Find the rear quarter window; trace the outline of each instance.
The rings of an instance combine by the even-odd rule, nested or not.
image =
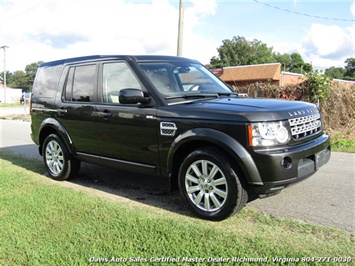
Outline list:
[[[38,69],[34,83],[33,90],[33,96],[43,98],[53,98],[55,95],[61,73],[62,68],[62,64],[57,66],[43,67]]]
[[[80,66],[71,67],[69,70],[65,87],[64,97],[66,102],[67,101],[92,102],[93,100],[95,87],[96,73],[96,65],[84,65]]]

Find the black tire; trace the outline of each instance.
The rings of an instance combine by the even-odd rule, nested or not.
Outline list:
[[[248,194],[245,188],[242,177],[237,168],[233,166],[229,159],[221,153],[210,148],[204,148],[192,152],[185,158],[179,170],[178,180],[180,192],[189,209],[198,217],[209,220],[218,221],[225,219],[231,216],[242,209],[245,205],[248,199]]]
[[[56,134],[51,134],[44,140],[42,151],[43,159],[46,169],[51,177],[52,178],[59,181],[68,180],[76,176],[79,170],[80,166],[80,161],[76,159],[70,155],[66,146],[62,139]]]

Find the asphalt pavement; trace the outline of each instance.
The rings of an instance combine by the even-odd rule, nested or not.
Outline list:
[[[252,202],[248,203],[248,207],[260,210],[261,212],[277,217],[295,218],[310,223],[334,227],[353,232],[355,231],[355,154],[333,152],[330,160],[327,165],[323,166],[317,173],[308,179],[284,190],[278,195],[264,199],[258,199]],[[125,174],[119,174],[116,170],[108,169],[88,164],[83,164],[79,174],[82,180],[76,184],[87,186],[95,187],[95,184],[101,180],[101,186],[97,186],[97,189],[101,189],[121,196],[129,195],[129,190],[139,191],[141,196],[129,199],[142,200],[152,194],[148,192],[144,194],[144,189],[149,190],[156,192],[162,185],[155,180],[147,178],[140,179],[129,177]],[[1,134],[0,145],[0,149],[4,150],[30,158],[43,159],[39,156],[37,147],[32,141],[30,137],[30,122],[15,120],[0,120],[0,130]],[[169,201],[168,196],[164,196],[157,199]],[[154,205],[154,199],[149,202]],[[112,182],[115,182],[115,186],[112,186]],[[174,211],[175,207],[169,207]],[[120,186],[124,188],[120,191]],[[143,186],[143,190],[139,189]]]
[[[22,106],[23,107],[5,107],[7,108],[0,107],[0,117],[3,117],[9,115],[28,115],[29,113],[29,103],[25,102]]]

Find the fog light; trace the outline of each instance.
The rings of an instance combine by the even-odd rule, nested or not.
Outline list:
[[[292,166],[292,159],[289,157],[284,157],[281,161],[281,166],[286,169],[290,169]]]

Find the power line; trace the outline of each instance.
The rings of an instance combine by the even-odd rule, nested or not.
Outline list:
[[[261,2],[257,0],[252,0],[255,2],[259,4],[262,4],[269,7],[283,11],[299,15],[304,16],[321,19],[330,20],[339,21],[350,22],[354,22],[355,20],[355,19],[347,19],[335,18],[320,16],[308,14],[307,13],[303,13],[287,9],[282,8],[272,5],[269,4],[264,2]]]
[[[20,11],[16,14],[11,15],[10,17],[6,17],[6,16],[5,14],[5,19],[8,20],[10,20],[14,18],[23,14],[24,13],[28,12],[33,9],[34,9],[38,6],[44,3],[41,3],[43,2],[39,3],[38,3],[34,5],[30,6],[25,9]],[[4,13],[6,14],[6,10]]]

